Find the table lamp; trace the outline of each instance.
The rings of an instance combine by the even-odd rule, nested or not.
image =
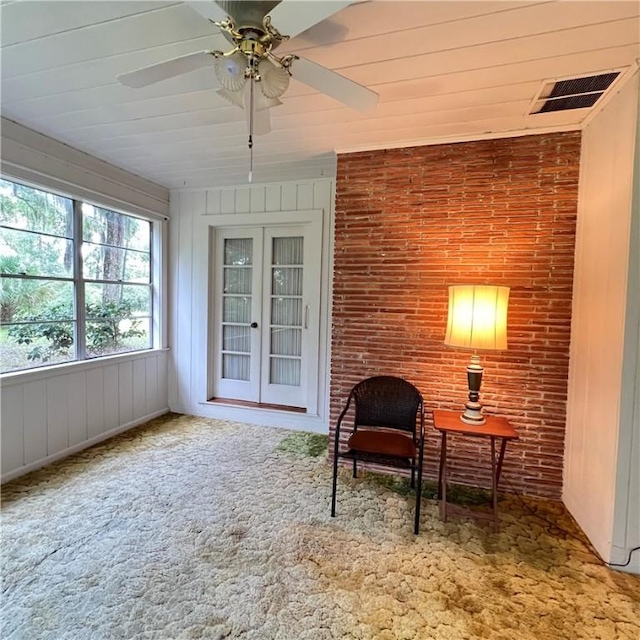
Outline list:
[[[485,421],[479,399],[483,370],[476,350],[501,350],[507,348],[507,313],[509,293],[509,287],[488,285],[457,285],[449,287],[448,323],[444,343],[450,346],[475,350],[467,369],[469,398],[465,405],[465,410],[461,417],[462,422],[473,425],[482,425]]]

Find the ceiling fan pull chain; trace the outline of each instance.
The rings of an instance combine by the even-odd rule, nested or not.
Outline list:
[[[249,107],[250,111],[249,116],[249,133],[248,144],[250,152],[250,167],[248,179],[248,183],[252,183],[253,173],[253,139],[254,117],[254,87],[255,79],[252,73],[250,80],[250,94]]]

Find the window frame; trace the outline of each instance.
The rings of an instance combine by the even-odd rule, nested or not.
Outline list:
[[[147,216],[122,209],[98,201],[80,197],[12,176],[0,174],[1,180],[71,200],[73,237],[67,238],[72,244],[72,277],[4,273],[0,274],[3,279],[72,283],[73,291],[73,316],[69,319],[44,321],[21,321],[3,324],[36,324],[69,322],[73,324],[74,344],[72,358],[59,362],[29,363],[29,367],[0,371],[0,378],[11,376],[22,376],[52,368],[71,367],[89,363],[98,363],[103,360],[139,355],[146,352],[166,349],[164,286],[165,274],[166,216]],[[149,280],[144,282],[87,278],[84,273],[83,248],[85,244],[97,244],[83,238],[83,204],[146,222],[149,226],[149,250],[135,250],[149,255]],[[85,298],[85,288],[87,284],[104,284],[133,285],[146,288],[149,292],[149,314],[143,318],[148,322],[149,346],[101,355],[87,355],[86,334],[87,321]],[[61,237],[47,232],[16,229],[39,235]],[[14,228],[0,223],[0,229],[17,230]],[[126,251],[125,247],[108,246]]]

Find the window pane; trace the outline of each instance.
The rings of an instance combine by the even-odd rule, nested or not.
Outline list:
[[[117,281],[150,283],[150,254],[137,251],[132,251],[99,245],[86,242],[82,246],[83,260],[83,274],[85,278]]]
[[[104,318],[128,318],[136,316],[151,316],[151,288],[147,285],[86,283],[85,288],[85,304],[87,319]]]
[[[69,238],[73,238],[73,201],[67,198],[5,180],[0,179],[0,224],[16,228],[46,233]]]
[[[73,341],[74,333],[74,322],[41,322],[33,324],[3,324],[0,328],[0,355],[1,371],[5,372],[70,361],[75,359],[75,354]]]
[[[2,228],[0,232],[0,263],[3,273],[20,273],[28,275],[38,275],[58,277],[73,277],[73,244],[71,240],[17,230]]]
[[[148,252],[150,248],[150,242],[151,226],[150,222],[129,216],[85,203],[82,205],[83,219],[83,241],[105,244],[115,247],[135,249]]]
[[[144,349],[151,347],[150,317],[130,316],[126,318],[118,318],[112,317],[102,320],[87,320],[86,327],[86,351],[88,357],[95,357]]]
[[[59,320],[74,320],[73,301],[74,286],[72,282],[65,282],[36,279],[6,278],[0,278],[0,322],[5,323],[40,320],[46,321]]]

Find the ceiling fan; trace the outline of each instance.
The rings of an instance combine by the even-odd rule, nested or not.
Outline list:
[[[289,54],[279,57],[273,53],[279,45],[354,2],[354,0],[313,1],[303,0],[199,0],[185,3],[213,23],[233,46],[228,52],[213,50],[193,53],[120,75],[118,79],[123,85],[139,88],[204,67],[212,66],[220,86],[217,93],[232,104],[246,110],[249,127],[249,146],[252,147],[252,136],[270,132],[269,108],[281,104],[280,98],[288,88],[290,76],[356,110],[367,111],[376,106],[379,97],[376,93],[336,72],[300,56]]]

